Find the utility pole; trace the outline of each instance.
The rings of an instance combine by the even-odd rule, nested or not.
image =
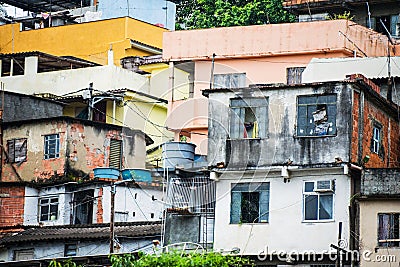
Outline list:
[[[114,223],[115,205],[115,201],[116,187],[114,183],[112,183],[111,188],[111,205],[110,224],[110,254],[114,253]]]

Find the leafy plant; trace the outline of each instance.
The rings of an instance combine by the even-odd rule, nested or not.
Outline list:
[[[79,265],[74,262],[70,259],[60,262],[57,262],[54,258],[50,263],[48,267],[83,267],[83,265]]]
[[[254,25],[274,23],[293,22],[295,21],[295,16],[290,14],[282,8],[282,0],[181,0],[177,5],[177,18],[176,29],[194,29],[201,28],[224,27],[233,26]]]
[[[349,20],[353,20],[355,16],[351,15],[350,11],[346,11],[342,14],[333,14],[333,16],[330,15],[328,16],[327,17],[328,20],[338,20],[342,19]]]
[[[111,255],[110,260],[112,264],[112,267],[155,267],[168,266],[191,267],[232,267],[253,266],[253,263],[247,258],[231,255],[224,255],[214,252],[201,254],[199,253],[192,253],[184,254],[184,253],[175,251],[170,253],[163,253],[159,255],[155,254],[139,254],[137,259],[132,254],[116,255]]]

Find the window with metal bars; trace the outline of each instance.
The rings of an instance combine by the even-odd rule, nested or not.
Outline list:
[[[60,156],[60,138],[59,134],[51,134],[49,135],[45,135],[44,138],[44,158],[46,159],[59,158]]]

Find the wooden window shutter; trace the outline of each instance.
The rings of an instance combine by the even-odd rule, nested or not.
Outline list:
[[[109,164],[109,167],[111,167],[119,169],[121,168],[122,148],[122,142],[121,140],[111,139],[110,142]]]

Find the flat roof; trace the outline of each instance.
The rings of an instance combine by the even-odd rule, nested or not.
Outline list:
[[[92,1],[90,0],[2,0],[3,3],[16,7],[20,8],[26,11],[37,12],[52,12],[83,7],[90,6]]]

